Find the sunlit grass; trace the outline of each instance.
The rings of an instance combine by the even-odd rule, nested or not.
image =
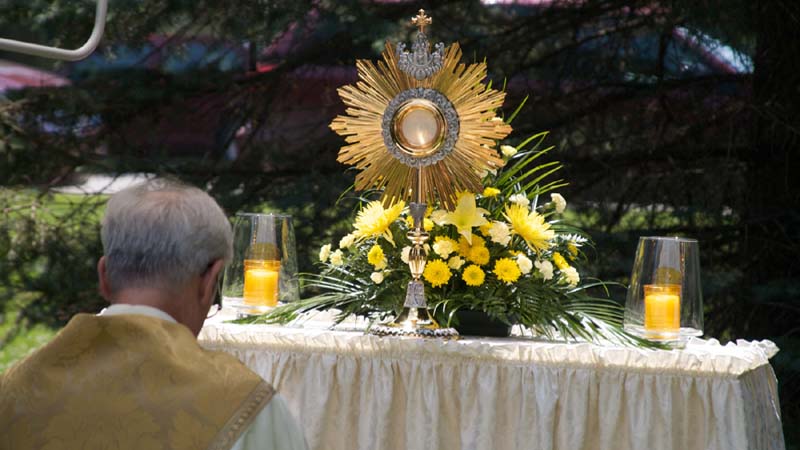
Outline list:
[[[50,341],[58,330],[53,329],[41,324],[38,324],[31,327],[23,329],[7,342],[0,349],[0,373],[1,373],[42,345]],[[14,310],[6,313],[0,322],[0,337],[5,337],[13,328],[18,315],[18,311]]]
[[[87,216],[82,218],[86,221],[99,221],[104,210],[104,205],[108,198],[108,195],[91,195],[69,194],[49,192],[45,193],[32,189],[12,189],[0,188],[0,203],[4,208],[4,212],[9,220],[29,218],[32,216],[36,216],[50,224],[64,223],[65,219],[78,212]]]
[[[102,215],[107,195],[82,195],[55,193],[43,193],[34,189],[19,188],[9,189],[0,188],[0,203],[4,217],[10,227],[8,236],[14,249],[14,239],[21,239],[30,234],[25,232],[25,227],[37,226],[38,233],[69,233],[80,227],[96,226]],[[26,321],[17,324],[19,313],[32,292],[18,291],[10,298],[2,301],[7,303],[0,308],[0,372],[2,372],[37,348],[51,340],[58,330],[43,324],[30,324]],[[28,270],[33,274],[42,270],[39,264],[31,264]],[[9,279],[12,284],[22,281],[13,276]],[[11,286],[0,286],[0,293]]]

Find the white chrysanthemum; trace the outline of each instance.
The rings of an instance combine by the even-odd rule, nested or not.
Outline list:
[[[381,284],[384,280],[384,275],[382,271],[377,271],[379,272],[373,272],[370,276],[371,280],[376,284]]]
[[[331,244],[325,244],[327,245],[323,245],[320,249],[319,256],[319,260],[324,263],[327,261],[330,255],[331,251]]]
[[[454,270],[458,270],[464,265],[466,261],[462,258],[459,256],[454,256],[449,259],[447,263],[450,268]]]
[[[575,287],[579,283],[580,279],[578,272],[575,268],[570,266],[561,270],[561,275],[562,279],[566,281],[569,286]]]
[[[435,242],[432,247],[434,252],[445,260],[452,252],[456,251],[456,246],[451,239],[442,239]]]
[[[566,209],[567,203],[563,196],[557,193],[551,193],[551,200],[555,206],[555,212],[559,214],[563,213]]]
[[[340,242],[339,243],[339,247],[343,249],[351,247],[354,243],[356,238],[354,234],[350,233],[341,238]]]
[[[518,193],[513,195],[509,197],[509,202],[517,204],[526,207],[530,206],[530,202],[529,200],[525,194]]]
[[[410,252],[411,251],[411,247],[409,246],[405,246],[401,251],[401,260],[408,265]]]
[[[534,265],[542,276],[545,281],[549,280],[553,278],[554,267],[550,261],[544,261],[538,260],[534,262]]]
[[[533,267],[533,263],[524,253],[519,253],[516,257],[516,261],[519,268],[522,274],[529,274]]]
[[[502,154],[506,157],[510,157],[514,156],[517,152],[517,150],[515,147],[508,145],[502,145],[500,148]]]
[[[511,234],[510,229],[506,223],[498,221],[494,221],[488,231],[491,240],[494,242],[504,246],[507,246],[511,239]]]
[[[335,266],[339,266],[343,264],[343,254],[341,250],[342,249],[337,249],[337,250],[331,253],[330,256],[330,263]]]

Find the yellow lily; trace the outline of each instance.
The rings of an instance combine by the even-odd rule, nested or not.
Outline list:
[[[457,205],[454,211],[446,212],[442,217],[441,223],[455,226],[460,234],[465,238],[470,245],[472,244],[472,228],[479,227],[488,223],[487,219],[483,216],[489,213],[485,209],[477,207],[474,193],[463,192],[458,195]]]

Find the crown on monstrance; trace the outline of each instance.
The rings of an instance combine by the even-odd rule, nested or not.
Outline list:
[[[419,14],[412,19],[412,23],[419,28],[416,38],[412,46],[412,52],[407,52],[405,43],[398,43],[396,50],[397,62],[398,68],[405,73],[419,80],[425,79],[438,71],[442,66],[445,47],[443,43],[436,43],[434,52],[430,52],[430,44],[424,32],[424,28],[432,23],[432,18],[426,16],[424,10],[420,9]]]

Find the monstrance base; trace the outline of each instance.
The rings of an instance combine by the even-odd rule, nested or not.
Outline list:
[[[369,333],[375,335],[383,337],[384,336],[415,337],[428,338],[459,339],[459,333],[453,328],[444,328],[408,327],[388,325],[375,325],[369,329]]]
[[[435,321],[426,307],[405,307],[400,315],[392,323],[378,325],[370,328],[369,333],[381,336],[396,336],[451,339],[458,339],[459,333],[453,328],[443,328]]]

